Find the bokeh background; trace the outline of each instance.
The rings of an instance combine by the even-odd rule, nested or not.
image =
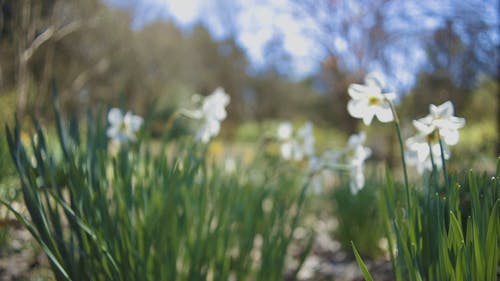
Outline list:
[[[391,274],[387,242],[384,238],[384,225],[379,204],[389,182],[383,175],[394,175],[394,202],[401,201],[404,193],[398,140],[392,124],[374,122],[369,127],[349,116],[346,106],[349,99],[347,89],[351,83],[362,83],[366,73],[376,72],[386,78],[387,90],[397,93],[396,109],[400,115],[403,139],[415,134],[411,120],[428,115],[429,105],[452,100],[456,116],[466,118],[466,126],[460,130],[460,142],[454,147],[447,168],[450,173],[466,180],[466,171],[473,170],[484,173],[483,187],[493,191],[489,184],[500,155],[500,9],[498,1],[488,0],[85,0],[0,0],[0,175],[0,199],[11,201],[14,208],[25,212],[18,176],[10,157],[4,125],[13,129],[16,115],[22,124],[21,143],[35,143],[32,116],[42,123],[49,147],[53,149],[60,178],[66,182],[68,169],[59,145],[55,125],[53,86],[58,86],[60,108],[65,120],[75,117],[86,123],[86,113],[118,107],[144,117],[144,127],[139,138],[147,140],[149,151],[157,153],[163,143],[168,143],[169,155],[188,161],[184,138],[170,139],[193,133],[189,118],[176,118],[179,109],[192,109],[198,95],[207,96],[220,86],[230,95],[231,101],[219,135],[206,146],[206,160],[225,171],[208,180],[224,199],[226,192],[245,202],[245,209],[231,198],[226,205],[212,204],[222,210],[245,210],[242,214],[264,221],[260,209],[285,210],[302,185],[308,165],[305,161],[281,161],[279,143],[273,142],[279,123],[289,120],[297,129],[309,121],[313,123],[317,156],[330,149],[342,149],[352,133],[365,132],[372,155],[365,163],[366,186],[355,196],[350,191],[349,173],[325,171],[312,179],[297,233],[287,257],[298,257],[312,247],[303,267],[306,277],[301,280],[359,280],[350,242],[354,242],[379,281]],[[33,240],[7,209],[0,208],[0,280],[54,280],[41,249],[30,244]],[[418,188],[428,180],[410,168],[410,182]],[[432,208],[416,206],[423,217],[439,218]],[[457,189],[463,196],[464,218],[470,214],[470,196]],[[161,167],[156,167],[152,180],[166,176]],[[283,272],[272,263],[262,262],[280,273],[290,273],[290,267]],[[273,214],[284,230],[288,231],[287,222]],[[137,233],[126,225],[117,224],[130,235]],[[124,244],[131,261],[139,257]],[[309,228],[318,235],[309,245]],[[242,178],[242,184],[233,186],[233,178]],[[155,201],[162,211],[170,205]],[[276,184],[277,193],[264,190]],[[274,202],[259,194],[277,196]],[[284,217],[297,212],[278,211]],[[69,122],[70,131],[76,128],[76,122]],[[424,220],[432,227],[439,224]],[[226,233],[236,240],[242,237]],[[170,224],[160,224],[170,231]],[[434,260],[423,256],[422,261]],[[88,210],[106,210],[92,207]]]
[[[491,167],[500,151],[498,140],[500,118],[499,109],[499,9],[497,1],[479,0],[448,0],[444,1],[414,0],[274,0],[232,0],[0,0],[0,122],[11,123],[16,110],[22,120],[33,112],[48,123],[52,118],[52,80],[56,80],[59,87],[63,112],[79,116],[99,105],[123,106],[148,118],[154,136],[160,136],[169,117],[178,108],[189,104],[193,94],[207,95],[220,85],[231,95],[228,118],[223,125],[221,139],[233,143],[251,143],[256,141],[270,123],[286,120],[299,122],[314,121],[319,146],[328,147],[344,142],[350,134],[358,131],[363,124],[347,115],[347,88],[350,83],[361,82],[366,72],[377,71],[386,77],[388,90],[399,93],[398,110],[403,120],[405,135],[411,135],[411,120],[426,115],[430,103],[439,104],[447,100],[454,101],[457,116],[464,116],[468,121],[456,154],[464,165],[474,164]],[[394,136],[385,124],[367,128],[375,160],[385,160],[390,165],[398,160]]]

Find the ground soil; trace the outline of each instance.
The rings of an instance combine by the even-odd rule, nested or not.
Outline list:
[[[47,259],[27,230],[17,223],[12,223],[9,227],[9,237],[0,249],[0,281],[27,280],[54,280],[49,267]],[[332,240],[328,234],[319,232],[316,235],[313,247],[298,275],[300,281],[325,281],[329,280],[342,281],[359,281],[364,280],[356,262],[352,254],[341,250],[340,245],[337,241]],[[376,281],[385,281],[392,280],[392,275],[389,261],[384,258],[373,260],[366,260],[367,267]]]

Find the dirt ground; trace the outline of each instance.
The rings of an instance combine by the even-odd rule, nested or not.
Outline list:
[[[49,265],[46,257],[33,239],[28,231],[18,224],[14,223],[9,226],[9,238],[6,243],[0,250],[0,281],[29,280],[54,280],[49,268]],[[324,233],[318,232],[312,249],[303,266],[298,276],[300,281],[325,281],[329,280],[344,281],[359,281],[363,280],[361,273],[351,253],[347,253],[340,250],[340,245],[337,241],[333,241],[328,234]],[[367,259],[366,263],[375,280],[380,281],[387,281],[392,280],[392,275],[389,261],[384,259],[373,261]]]
[[[46,256],[40,249],[28,231],[19,225],[14,225],[9,227],[9,237],[5,244],[0,249],[0,281],[41,280],[54,280],[50,271],[48,262]]]

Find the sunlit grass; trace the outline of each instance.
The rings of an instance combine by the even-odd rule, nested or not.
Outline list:
[[[205,146],[185,140],[176,140],[175,150],[169,149],[170,143],[166,142],[154,150],[140,149],[141,143],[123,145],[113,152],[107,149],[113,144],[106,139],[102,118],[90,118],[82,135],[75,120],[66,126],[56,107],[59,149],[47,145],[45,134],[39,125],[28,146],[21,139],[21,128],[17,126],[8,132],[11,153],[20,177],[23,198],[29,213],[28,217],[11,209],[32,234],[49,258],[56,280],[225,280],[233,278],[237,280],[280,280],[284,275],[288,246],[291,242],[305,196],[304,178],[291,170],[280,169],[271,163],[265,169],[266,162],[255,163],[240,171],[229,172],[207,160]],[[62,153],[62,159],[57,156],[58,150]]]

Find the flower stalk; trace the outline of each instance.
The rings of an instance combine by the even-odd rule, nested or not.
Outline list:
[[[403,171],[405,187],[406,194],[407,206],[409,211],[411,210],[410,206],[411,198],[408,179],[407,168],[405,157],[405,153],[403,141],[401,132],[400,123],[398,116],[393,103],[390,100],[386,99],[389,104],[394,118],[394,122],[396,129],[399,144],[401,153],[401,159],[403,167]]]
[[[444,148],[443,143],[440,135],[439,138],[439,143],[441,154],[441,158],[443,170],[443,174],[445,182],[446,187],[448,188],[450,187],[448,177],[447,169],[446,165]],[[439,130],[438,133],[439,135]]]

